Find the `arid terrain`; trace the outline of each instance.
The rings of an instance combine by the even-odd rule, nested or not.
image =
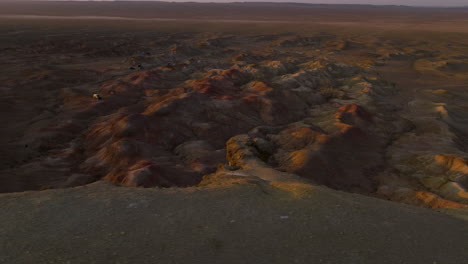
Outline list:
[[[458,264],[468,260],[468,9],[278,4],[114,3],[51,3],[0,3],[0,121],[0,263],[449,263]]]

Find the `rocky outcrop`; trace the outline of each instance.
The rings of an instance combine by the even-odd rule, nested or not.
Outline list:
[[[390,64],[414,60],[413,69],[418,72],[445,71],[462,67],[436,60],[437,53],[411,47],[397,48],[386,42],[377,47],[356,39],[346,39],[324,33],[308,36],[291,35],[247,36],[208,34],[174,33],[156,37],[145,45],[123,52],[135,43],[110,43],[109,59],[104,62],[87,62],[94,68],[77,70],[71,65],[41,69],[30,67],[23,85],[43,84],[38,88],[59,87],[50,97],[58,98],[53,107],[35,118],[26,134],[35,137],[25,137],[20,151],[24,158],[5,173],[27,175],[48,173],[46,183],[36,186],[42,179],[16,180],[10,184],[17,190],[26,182],[31,183],[32,189],[77,186],[101,179],[116,184],[145,187],[182,187],[215,184],[298,181],[425,207],[457,207],[467,204],[467,124],[464,92],[441,88],[420,90],[412,97],[375,71],[376,60]],[[89,55],[100,51],[100,47],[82,47],[77,50]],[[97,94],[100,100],[93,99],[92,94]]]

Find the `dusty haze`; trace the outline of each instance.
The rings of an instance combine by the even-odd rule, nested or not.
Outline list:
[[[203,0],[193,1],[175,0],[166,2],[210,2],[215,3],[238,2],[281,2],[300,3],[323,4],[359,4],[382,5],[396,5],[419,6],[467,6],[468,4],[466,0],[447,0],[443,1],[439,0],[376,0],[372,1],[368,0],[307,0],[295,0],[291,1],[285,0],[275,0],[269,1],[265,0],[247,1],[240,1],[218,0]],[[34,1],[39,2],[45,0],[16,0],[16,2],[21,1]],[[13,2],[13,0],[0,0],[0,2]],[[100,0],[105,1],[113,2],[115,0]],[[85,0],[73,0],[76,1],[87,1]],[[129,1],[139,1],[137,0],[126,0]]]

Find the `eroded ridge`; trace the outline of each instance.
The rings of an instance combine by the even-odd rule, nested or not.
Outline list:
[[[79,186],[101,179],[117,184],[142,187],[181,187],[222,183],[241,178],[257,181],[301,181],[427,207],[460,207],[467,203],[468,168],[466,162],[467,121],[463,114],[466,110],[461,103],[464,93],[458,90],[432,89],[420,90],[410,96],[378,72],[395,63],[413,62],[414,71],[455,71],[460,74],[465,71],[466,58],[457,57],[445,62],[437,62],[439,53],[414,47],[403,50],[396,48],[397,43],[382,40],[379,45],[339,37],[329,33],[301,36],[289,34],[251,35],[157,33],[137,39],[116,37],[105,41],[110,45],[104,49],[92,41],[73,42],[62,40],[25,47],[24,60],[36,54],[46,54],[57,61],[55,66],[34,65],[27,69],[28,80],[5,82],[5,94],[14,86],[50,87],[51,92],[43,98],[51,105],[27,125],[25,135],[17,140],[27,150],[16,151],[23,160],[2,165],[2,192],[36,189]],[[56,53],[67,53],[61,57]]]

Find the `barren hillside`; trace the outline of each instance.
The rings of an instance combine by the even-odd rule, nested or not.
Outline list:
[[[392,7],[261,4],[203,4],[191,4],[147,3],[143,5],[124,3],[52,3],[48,6],[21,8],[19,3],[0,10],[5,15],[46,15],[50,17],[0,17],[0,57],[6,66],[0,70],[0,117],[4,124],[0,131],[0,196],[2,215],[0,263],[105,263],[109,261],[124,263],[219,263],[305,263],[312,258],[321,263],[461,263],[468,257],[466,251],[468,192],[468,37],[462,20],[466,10]],[[144,7],[149,7],[140,17],[170,19],[181,17],[180,21],[116,19],[124,16],[128,18]],[[360,26],[379,16],[375,26]],[[87,18],[58,18],[70,14]]]

